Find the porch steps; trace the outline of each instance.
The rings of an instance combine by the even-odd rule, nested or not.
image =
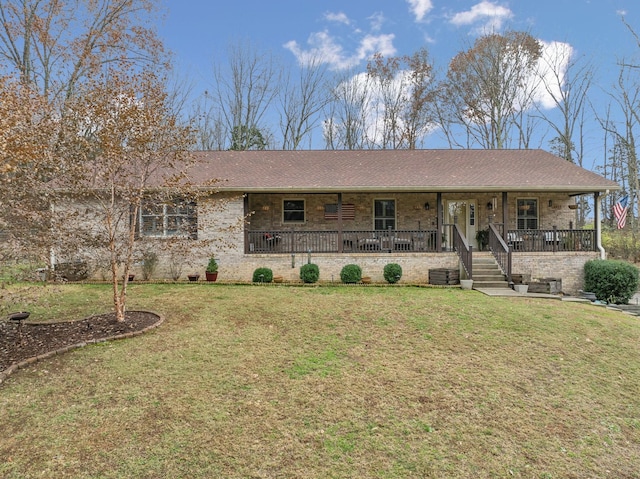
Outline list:
[[[491,253],[479,252],[474,252],[473,257],[473,263],[472,267],[473,273],[473,289],[492,288],[510,288],[507,281],[495,259]]]

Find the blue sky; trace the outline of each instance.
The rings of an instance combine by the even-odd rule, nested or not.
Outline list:
[[[285,62],[295,63],[309,53],[321,56],[332,69],[364,68],[370,55],[379,50],[388,55],[411,54],[423,47],[427,48],[437,67],[444,69],[455,54],[467,48],[483,32],[509,29],[527,31],[546,43],[559,42],[569,45],[575,54],[586,56],[596,68],[592,97],[597,104],[606,102],[606,92],[614,82],[617,74],[616,62],[622,58],[634,59],[640,64],[640,48],[621,21],[621,16],[640,33],[640,2],[636,0],[336,0],[313,1],[303,0],[250,0],[236,1],[188,0],[164,0],[166,15],[159,31],[168,48],[173,51],[179,71],[193,80],[195,91],[211,88],[213,62],[224,62],[228,44],[247,38],[261,49],[270,51]],[[591,134],[594,139],[601,133],[594,130]],[[446,146],[426,143],[426,147]]]

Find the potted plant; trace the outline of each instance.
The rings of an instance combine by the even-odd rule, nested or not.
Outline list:
[[[218,270],[218,265],[214,256],[211,256],[208,263],[205,274],[206,274],[206,280],[212,282],[217,280]]]
[[[476,240],[478,245],[478,249],[483,252],[488,245],[489,241],[489,232],[488,228],[483,230],[478,230],[476,234]]]
[[[188,280],[192,282],[196,282],[199,280],[200,276],[200,274],[196,273],[192,274],[189,274],[188,276]]]

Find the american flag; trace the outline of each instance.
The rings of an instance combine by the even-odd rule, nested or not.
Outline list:
[[[628,195],[625,195],[614,205],[613,210],[615,217],[617,221],[617,229],[623,229],[626,223],[626,219],[628,208]]]
[[[325,209],[324,216],[326,220],[338,220],[338,204],[325,204]],[[342,204],[342,220],[355,220],[355,204]]]

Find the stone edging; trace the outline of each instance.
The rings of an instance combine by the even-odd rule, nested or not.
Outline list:
[[[13,364],[0,373],[0,385],[12,374],[18,370],[42,360],[65,353],[72,350],[84,347],[88,345],[100,343],[115,340],[131,338],[145,333],[160,326],[165,320],[164,316],[152,311],[139,311],[142,312],[152,314],[158,317],[157,322],[138,331],[134,331],[103,338],[90,340],[66,346],[35,357],[28,358],[18,363]]]

